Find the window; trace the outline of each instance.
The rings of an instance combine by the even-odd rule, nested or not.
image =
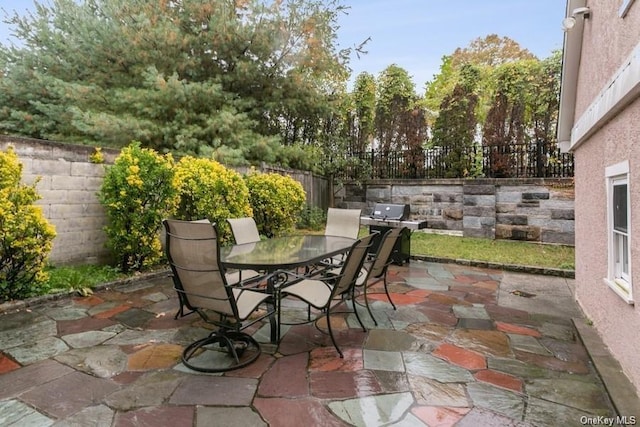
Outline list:
[[[631,238],[630,221],[629,190],[629,162],[623,162],[606,168],[607,188],[608,234],[608,273],[605,283],[629,304],[633,304],[630,255],[630,242]]]
[[[626,15],[631,6],[634,2],[634,0],[623,0],[618,13],[621,18],[624,18]]]

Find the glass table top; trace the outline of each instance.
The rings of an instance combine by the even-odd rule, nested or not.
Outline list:
[[[356,241],[353,239],[335,236],[313,235],[298,235],[294,236],[279,237],[246,244],[224,247],[220,248],[221,262],[228,268],[271,270],[282,268],[293,268],[308,265],[341,253],[347,252]]]

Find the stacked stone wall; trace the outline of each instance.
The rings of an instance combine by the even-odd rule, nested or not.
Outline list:
[[[427,228],[433,230],[448,230],[465,236],[574,245],[574,204],[573,181],[569,179],[480,179],[470,180],[454,179],[393,181],[389,180],[370,181],[363,184],[347,184],[337,195],[337,205],[346,208],[361,208],[364,214],[370,214],[375,203],[388,203],[411,204],[411,220],[427,220]]]

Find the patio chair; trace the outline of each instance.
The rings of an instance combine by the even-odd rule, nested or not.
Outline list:
[[[360,223],[361,209],[350,209],[328,208],[326,225],[324,234],[327,236],[334,236],[345,237],[353,239],[357,239],[359,235]],[[345,260],[344,255],[339,255],[323,261],[325,265],[340,267]]]
[[[250,243],[254,243],[260,241],[260,237],[258,229],[254,219],[250,217],[243,217],[241,218],[229,218],[227,221],[231,228],[236,245],[242,245]],[[244,284],[260,280],[264,274],[254,270],[238,270],[226,273],[228,283],[235,284]]]
[[[367,310],[375,325],[378,324],[372,312],[368,302],[367,293],[367,288],[383,279],[385,293],[394,310],[396,310],[396,307],[392,300],[388,290],[387,275],[388,266],[392,263],[392,256],[396,242],[406,227],[398,227],[387,230],[380,238],[380,242],[376,252],[367,260],[364,263],[360,274],[356,281],[355,286],[363,288],[364,299]],[[370,282],[371,277],[374,281]]]
[[[241,330],[275,312],[269,309],[259,316],[255,316],[248,320],[261,304],[271,302],[271,294],[241,287],[228,285],[220,261],[220,249],[215,226],[207,221],[196,222],[172,220],[163,220],[166,233],[166,253],[171,269],[175,289],[179,296],[182,310],[183,304],[190,310],[199,314],[202,319],[218,328],[207,336],[192,343],[185,348],[182,355],[182,363],[192,370],[204,372],[222,372],[243,367],[255,361],[260,354],[261,348],[255,339]],[[232,358],[223,358],[220,366],[211,366],[206,362],[205,351],[213,349],[216,343]],[[216,316],[207,315],[208,311]]]
[[[281,325],[281,305],[282,299],[290,296],[298,298],[308,305],[308,320],[311,321],[311,307],[317,309],[326,317],[328,332],[332,342],[342,359],[344,357],[334,337],[331,326],[332,305],[337,306],[347,298],[351,298],[355,315],[365,333],[366,329],[360,318],[356,308],[353,290],[359,272],[362,267],[373,238],[377,232],[356,241],[352,246],[338,276],[326,276],[315,279],[305,278],[289,273],[289,275],[296,278],[289,284],[285,284],[278,290],[278,325]],[[324,316],[320,315],[314,319],[315,323]],[[337,299],[338,303],[334,304]]]
[[[360,227],[360,223],[361,209],[350,209],[328,208],[326,226],[324,234],[328,236],[335,236],[346,237],[354,239],[358,238]]]

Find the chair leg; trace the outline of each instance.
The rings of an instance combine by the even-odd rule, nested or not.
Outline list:
[[[330,309],[327,309],[326,316],[327,322],[327,326],[330,337],[333,344],[339,354],[340,358],[344,358],[344,356],[337,343],[333,335],[330,319]]]
[[[358,312],[356,307],[356,303],[355,298],[353,294],[354,291],[352,289],[352,299],[351,297],[352,302],[353,310],[360,325],[361,325],[363,332],[366,332],[366,328],[361,319]]]
[[[367,291],[367,287],[368,289],[367,283],[364,283],[363,288],[364,286],[364,291],[363,291],[365,303],[366,308],[371,318],[376,326],[378,325],[377,321],[371,310],[368,300]]]
[[[201,372],[212,373],[224,372],[245,367],[255,361],[261,353],[261,348],[254,338],[242,332],[232,331],[215,331],[208,336],[192,343],[184,349],[182,356],[182,363],[187,367],[192,370]],[[193,363],[191,360],[203,347],[217,343],[226,348],[230,356],[234,358],[234,363],[230,365],[221,367],[213,367],[203,366]],[[241,360],[242,356],[246,354],[248,349],[254,352]],[[235,348],[239,342],[241,346]]]
[[[396,307],[392,300],[388,290],[387,278],[387,274],[385,270],[384,277],[384,287],[386,295],[394,310],[396,310]]]

